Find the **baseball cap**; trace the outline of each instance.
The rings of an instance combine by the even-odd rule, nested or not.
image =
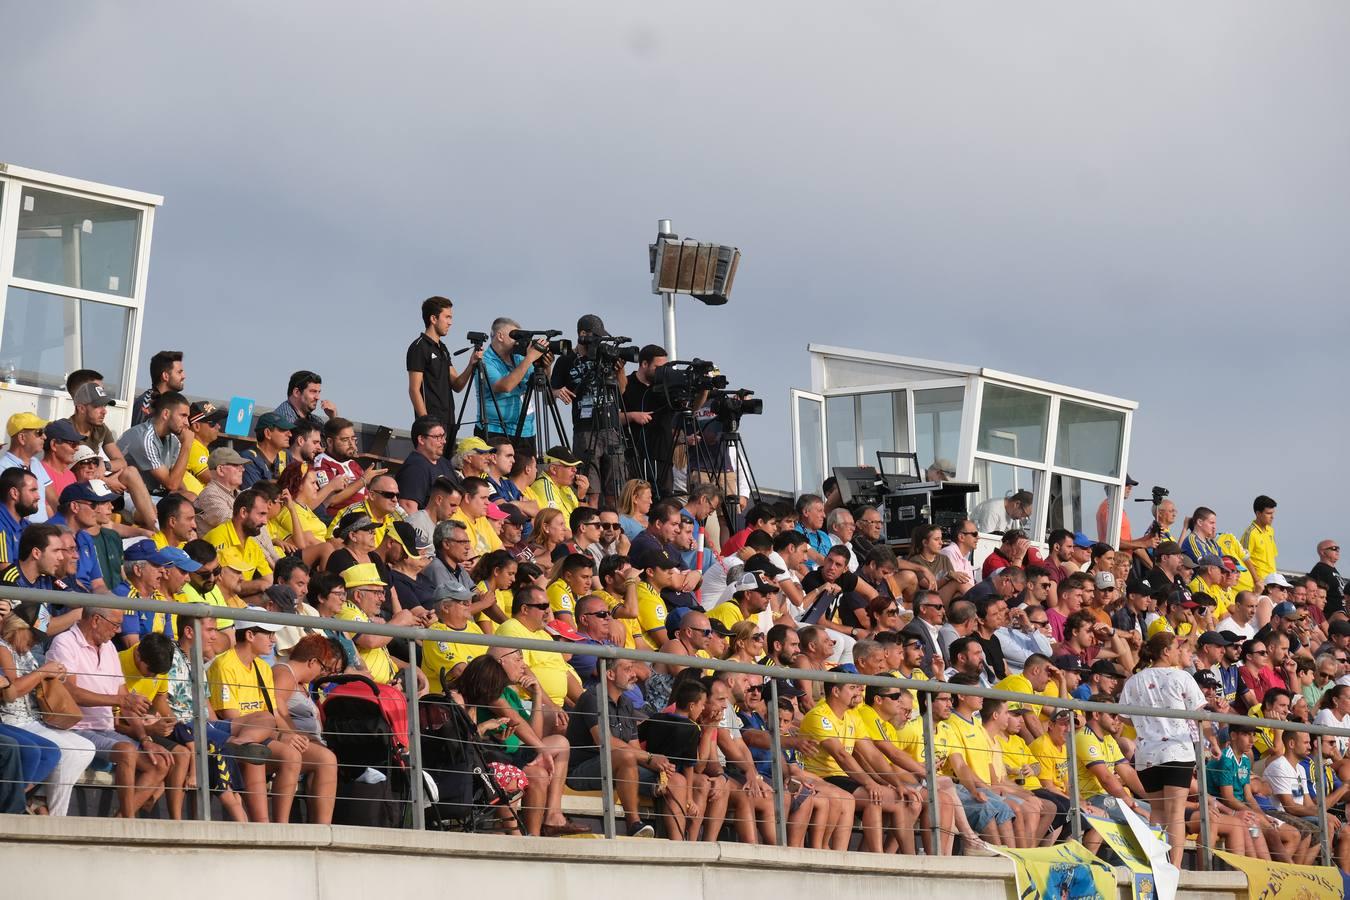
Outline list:
[[[343,538],[355,531],[367,528],[373,529],[378,527],[374,521],[364,512],[356,511],[345,514],[339,522],[339,526],[334,532],[334,537]]]
[[[486,516],[488,519],[498,521],[507,519],[510,515],[500,507],[502,506],[495,502],[488,502],[486,509]]]
[[[228,410],[217,407],[209,401],[199,401],[191,404],[190,408],[189,423],[193,425],[205,422],[214,424],[223,423],[228,417]]]
[[[1196,563],[1190,558],[1183,555],[1181,562],[1181,567],[1187,569],[1192,569],[1196,568]]]
[[[456,445],[455,450],[456,455],[468,452],[481,453],[492,453],[492,448],[485,440],[477,436],[469,436],[459,440]]]
[[[556,618],[544,624],[544,629],[557,637],[570,642],[581,642],[585,638],[577,631],[573,625],[565,620]]]
[[[44,434],[48,439],[53,440],[74,443],[80,443],[84,441],[86,436],[78,432],[71,421],[67,419],[58,419],[47,423]]]
[[[341,575],[346,588],[351,589],[359,587],[385,587],[386,583],[381,578],[375,563],[364,563],[352,566],[342,571]]]
[[[587,314],[580,317],[577,323],[577,332],[586,332],[594,336],[603,337],[608,337],[609,335],[601,318],[594,314]]]
[[[219,550],[217,558],[220,565],[224,568],[229,568],[237,572],[242,573],[249,570],[249,566],[245,561],[242,552],[236,546],[228,546]]]
[[[1048,716],[1051,721],[1057,721],[1062,720],[1073,714],[1073,709],[1057,708],[1052,710],[1048,711]]]
[[[279,624],[258,622],[249,622],[237,621],[235,626],[237,631],[254,630],[261,630],[273,633],[279,632],[287,626]],[[242,610],[243,614],[250,614],[267,613],[268,611],[260,607],[254,606],[249,606]]]
[[[1212,672],[1202,670],[1195,673],[1194,678],[1199,687],[1219,690],[1222,686],[1220,681],[1214,676]]]
[[[746,559],[742,567],[743,571],[750,572],[757,572],[774,579],[785,574],[785,570],[777,566],[766,554],[756,553]]]
[[[1219,632],[1227,641],[1229,646],[1242,644],[1245,639],[1244,635],[1231,630],[1225,629]]]
[[[1129,487],[1138,486],[1139,482],[1133,478],[1130,474],[1127,473],[1126,478],[1125,484]]]
[[[71,464],[73,469],[73,467],[82,463],[99,458],[98,453],[91,448],[86,444],[81,444],[75,451]]]
[[[1198,645],[1203,646],[1227,646],[1231,643],[1222,633],[1215,631],[1206,631],[1198,638]]]
[[[526,525],[530,522],[530,518],[517,507],[509,503],[497,503],[498,508],[507,514],[505,520],[518,527],[522,527]]]
[[[171,564],[171,558],[163,554],[151,539],[143,539],[133,544],[124,551],[124,560],[131,562],[146,562],[158,567],[164,567]]]
[[[1083,549],[1090,549],[1094,543],[1084,532],[1076,532],[1074,535],[1074,543],[1075,547]]]
[[[734,595],[749,591],[755,591],[763,593],[777,593],[780,589],[771,579],[767,579],[759,572],[752,570],[746,570],[737,581],[733,582],[732,586]]]
[[[639,566],[643,569],[659,568],[664,569],[674,569],[679,567],[677,562],[667,551],[653,549],[642,555]]]
[[[1148,579],[1144,577],[1132,576],[1127,579],[1126,586],[1126,590],[1128,594],[1150,595],[1154,592],[1154,587]]]
[[[1271,574],[1265,579],[1264,584],[1266,587],[1275,586],[1291,589],[1292,585],[1288,581],[1282,574],[1276,572]]]
[[[1301,619],[1307,615],[1290,601],[1283,601],[1274,605],[1272,611],[1272,615],[1287,619]]]
[[[1089,672],[1090,670],[1082,664],[1081,658],[1073,654],[1062,654],[1056,656],[1051,659],[1051,663],[1058,669],[1062,671],[1073,671],[1081,673]]]
[[[728,638],[732,637],[732,630],[719,619],[709,618],[710,629],[724,638]]]
[[[277,430],[290,431],[294,429],[294,423],[288,421],[280,417],[274,410],[263,414],[259,417],[255,427],[255,432],[265,429],[273,429]]]
[[[1224,569],[1229,572],[1247,572],[1246,568],[1239,560],[1232,556],[1228,555],[1223,555],[1222,560]]]
[[[7,422],[7,434],[11,438],[21,431],[30,430],[43,431],[49,422],[29,412],[21,412],[11,415]]]
[[[1116,587],[1116,581],[1113,573],[1105,571],[1096,572],[1094,584],[1097,589],[1110,589]]]
[[[77,389],[72,398],[75,405],[88,405],[97,407],[106,406],[116,406],[115,400],[108,394],[102,385],[96,382],[86,382]]]
[[[1155,555],[1159,557],[1164,556],[1182,554],[1182,549],[1175,541],[1167,540],[1160,542],[1155,551]]]
[[[1120,678],[1127,677],[1122,669],[1112,660],[1101,659],[1094,662],[1090,668],[1091,673],[1097,675],[1105,675]]]
[[[201,564],[193,560],[182,548],[167,546],[159,550],[160,557],[165,559],[167,565],[189,573],[194,572],[201,568]]]
[[[405,521],[395,521],[388,532],[410,557],[420,557],[429,556],[431,549],[430,541],[411,524]]]
[[[208,458],[208,468],[213,469],[223,465],[246,465],[247,461],[231,447],[218,447],[211,451]]]
[[[59,505],[64,506],[72,502],[100,503],[113,501],[116,495],[106,489],[106,485],[101,485],[103,489],[96,488],[92,482],[74,482],[63,489],[59,497]]]
[[[452,582],[444,582],[434,587],[432,600],[437,603],[448,600],[467,600],[472,598],[473,592],[468,588],[458,583]]]
[[[1224,562],[1222,558],[1214,554],[1206,554],[1198,561],[1197,565],[1202,567],[1209,566],[1220,568],[1224,568]]]
[[[1350,635],[1350,620],[1338,619],[1330,623],[1329,628],[1330,635],[1343,636]]]
[[[580,465],[580,459],[564,447],[560,446],[555,446],[547,450],[545,454],[545,464],[561,465],[571,467],[575,467]]]

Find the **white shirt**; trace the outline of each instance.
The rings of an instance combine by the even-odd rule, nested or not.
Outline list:
[[[1217,623],[1215,627],[1217,631],[1223,631],[1228,630],[1243,636],[1247,641],[1255,638],[1256,630],[1254,620],[1249,619],[1247,625],[1238,625],[1231,616],[1226,616]]]
[[[1294,801],[1300,801],[1309,794],[1309,785],[1306,774],[1301,766],[1293,766],[1283,755],[1270,761],[1263,774],[1274,795],[1290,795]]]
[[[1191,674],[1176,668],[1148,668],[1128,678],[1122,690],[1119,702],[1124,705],[1182,710],[1199,710],[1207,702]],[[1197,724],[1191,720],[1145,716],[1134,716],[1132,721],[1138,736],[1135,758],[1135,768],[1143,770],[1163,763],[1176,762],[1195,762],[1194,743],[1198,736]]]
[[[795,583],[800,589],[801,581],[795,572],[791,571],[778,551],[772,551],[767,556],[773,564],[785,573],[775,577],[775,582],[781,586],[784,582]],[[800,621],[809,607],[799,607],[789,599],[787,603],[788,611],[795,621]]]
[[[1323,709],[1318,711],[1314,719],[1314,724],[1331,727],[1350,728],[1350,716],[1338,719],[1331,709]],[[1340,752],[1344,755],[1350,742],[1348,738],[1337,737],[1336,741]]]
[[[730,573],[733,569],[743,568],[743,562],[736,554],[728,557],[716,559],[704,573],[701,585],[701,604],[705,610],[711,610],[721,603],[731,598],[728,581]]]

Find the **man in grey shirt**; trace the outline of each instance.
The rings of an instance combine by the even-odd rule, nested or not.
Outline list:
[[[426,587],[428,596],[448,596],[455,587],[462,588],[472,594],[478,593],[468,568],[464,565],[468,560],[472,544],[463,521],[448,519],[437,524],[433,537],[436,557],[417,578],[418,582]],[[482,598],[477,598],[471,611],[475,614],[481,610]],[[487,593],[488,605],[495,605],[496,601],[492,593]]]

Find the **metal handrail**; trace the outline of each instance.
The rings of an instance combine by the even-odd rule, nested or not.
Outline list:
[[[455,632],[453,642],[472,645],[593,656],[601,660],[626,660],[758,675],[768,678],[898,688],[929,693],[963,694],[1023,704],[1032,696],[1036,705],[1086,712],[1106,712],[1131,717],[1173,718],[1224,724],[1242,724],[1279,730],[1350,738],[1350,729],[1200,710],[1190,711],[1094,702],[1013,692],[979,686],[957,685],[942,681],[771,666],[594,644],[576,644],[497,635]],[[262,623],[359,634],[373,634],[411,641],[445,641],[446,631],[421,628],[192,603],[53,591],[0,585],[0,598],[17,603],[47,603],[68,607],[89,607],[166,613],[191,619],[217,617],[239,622]],[[1080,807],[1074,741],[1067,742],[1071,808]],[[417,741],[415,681],[409,681],[410,739]],[[924,715],[924,746],[931,778],[933,737],[931,719]],[[194,630],[193,666],[200,671],[200,630]],[[199,779],[199,810],[208,805],[206,779]],[[774,727],[771,732],[775,760],[781,755],[781,737]],[[413,784],[421,784],[420,759],[414,757]],[[421,803],[414,803],[415,826],[423,828]],[[606,795],[612,790],[611,778],[602,779]],[[781,791],[776,791],[779,800],[778,819],[783,820]],[[613,810],[613,797],[605,796],[605,810]],[[205,756],[205,741],[197,741],[199,754]],[[200,727],[204,734],[205,711],[202,707]],[[204,679],[199,679],[198,695],[204,693]],[[612,823],[607,815],[607,834],[613,834]],[[1313,742],[1320,762],[1320,742]],[[602,737],[607,737],[609,728],[602,728]],[[936,835],[936,815],[932,826]],[[1324,846],[1324,859],[1330,851]]]

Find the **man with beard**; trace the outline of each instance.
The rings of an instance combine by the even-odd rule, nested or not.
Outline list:
[[[37,480],[28,469],[10,468],[0,473],[0,538],[0,565],[17,561],[19,557],[18,549],[22,533],[28,524],[27,518],[37,512],[39,493]]]
[[[253,489],[243,490],[235,499],[232,517],[206,533],[203,538],[219,551],[229,547],[235,547],[244,559],[243,581],[237,593],[243,598],[263,593],[273,583],[272,570],[257,539],[258,535],[266,525],[268,514],[268,503],[265,495]]]

